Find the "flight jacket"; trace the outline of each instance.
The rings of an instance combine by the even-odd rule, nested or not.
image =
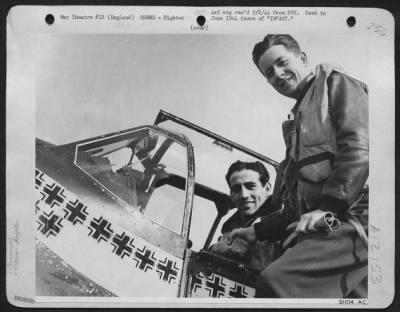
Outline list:
[[[356,200],[367,181],[369,172],[368,88],[365,84],[343,73],[341,69],[326,64],[322,64],[316,67],[315,75],[307,84],[293,109],[294,119],[283,123],[283,131],[287,149],[284,163],[282,192],[284,208],[262,218],[260,223],[253,224],[258,240],[279,240],[285,238],[287,225],[298,220],[303,213],[318,209],[334,212],[340,217]]]
[[[246,259],[242,260],[245,265],[249,268],[257,272],[261,271],[266,267],[273,261],[281,255],[281,248],[279,243],[265,240],[263,241],[258,241],[253,245],[251,245],[249,249],[249,253]],[[237,228],[250,226],[254,222],[260,217],[270,213],[271,206],[271,198],[268,198],[264,204],[245,222],[241,219],[239,211],[232,215],[223,225],[221,230],[222,234],[228,233]]]

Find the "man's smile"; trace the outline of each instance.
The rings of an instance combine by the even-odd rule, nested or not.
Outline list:
[[[240,203],[242,204],[241,205],[255,204],[255,201],[245,201]]]
[[[289,86],[289,84],[292,80],[292,76],[290,75],[289,75],[285,77],[280,79],[279,86],[283,89]]]

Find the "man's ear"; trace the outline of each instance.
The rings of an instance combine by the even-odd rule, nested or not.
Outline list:
[[[271,184],[268,182],[267,182],[264,187],[265,191],[267,196],[270,195],[271,191]]]
[[[304,65],[308,65],[308,58],[305,52],[300,52],[300,58],[302,62]]]

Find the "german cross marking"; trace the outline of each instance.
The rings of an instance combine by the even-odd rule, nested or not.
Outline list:
[[[90,230],[89,236],[91,236],[99,242],[103,239],[106,243],[109,240],[113,232],[111,228],[111,223],[101,217],[98,219],[93,219],[90,223],[89,231]]]
[[[64,201],[66,197],[64,194],[64,189],[54,183],[51,185],[45,185],[42,192],[40,193],[43,195],[42,200],[52,208],[54,207],[54,205],[60,206]]]
[[[225,289],[225,285],[222,280],[222,277],[212,274],[211,279],[207,279],[206,284],[206,289],[211,293],[209,294],[213,297],[218,297],[218,298],[224,295]]]
[[[35,188],[38,189],[39,189],[44,182],[43,176],[44,174],[42,172],[37,169],[35,171]]]
[[[193,292],[195,292],[200,288],[201,290],[202,286],[202,279],[203,281],[202,277],[203,277],[201,273],[200,272],[198,273],[192,277],[192,284]]]
[[[44,213],[38,217],[39,222],[38,220],[39,225],[38,229],[41,233],[47,237],[51,235],[56,236],[60,231],[62,227],[61,220],[62,222],[62,218],[61,218],[56,215],[55,216],[53,211],[52,211],[48,214]]]
[[[169,284],[172,280],[176,280],[176,279],[178,272],[178,267],[176,266],[176,262],[174,262],[165,258],[164,261],[159,260],[161,261],[158,262],[156,271],[158,272],[161,279],[168,282]]]
[[[245,291],[245,287],[243,285],[235,284],[234,288],[231,288],[229,292],[229,296],[235,298],[246,298],[248,297],[248,293]]]
[[[75,202],[69,201],[66,205],[64,209],[65,214],[64,217],[74,225],[78,222],[81,224],[85,221],[88,215],[87,211],[86,213],[86,208],[87,208],[84,204],[77,199]]]
[[[142,251],[138,249],[135,253],[135,257],[132,259],[136,261],[136,267],[138,267],[145,272],[149,269],[153,269],[156,260],[157,260],[154,256],[154,250],[151,254],[151,250],[146,249],[146,247],[143,247]]]
[[[127,234],[126,236],[125,232],[120,235],[115,235],[112,240],[113,250],[114,253],[122,258],[125,256],[129,256],[133,253],[132,252],[135,247],[132,242],[133,242],[133,238],[131,239]]]

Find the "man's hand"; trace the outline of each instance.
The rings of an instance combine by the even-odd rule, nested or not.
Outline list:
[[[325,231],[330,229],[325,222],[324,216],[329,212],[318,209],[302,215],[299,221],[291,224],[287,227],[287,231],[292,231],[295,227],[295,231],[299,233],[304,234],[320,231]]]
[[[299,221],[290,224],[287,228],[288,231],[293,231],[289,236],[284,242],[282,246],[285,249],[291,244],[293,240],[297,238],[300,235],[306,234],[319,231],[326,231],[330,230],[324,219],[325,215],[330,213],[319,209],[302,215]]]
[[[241,238],[250,244],[254,244],[256,241],[257,240],[255,231],[253,226],[249,226],[251,227],[244,228],[240,228],[232,230],[227,236],[228,243],[231,244],[233,240],[237,237]]]

